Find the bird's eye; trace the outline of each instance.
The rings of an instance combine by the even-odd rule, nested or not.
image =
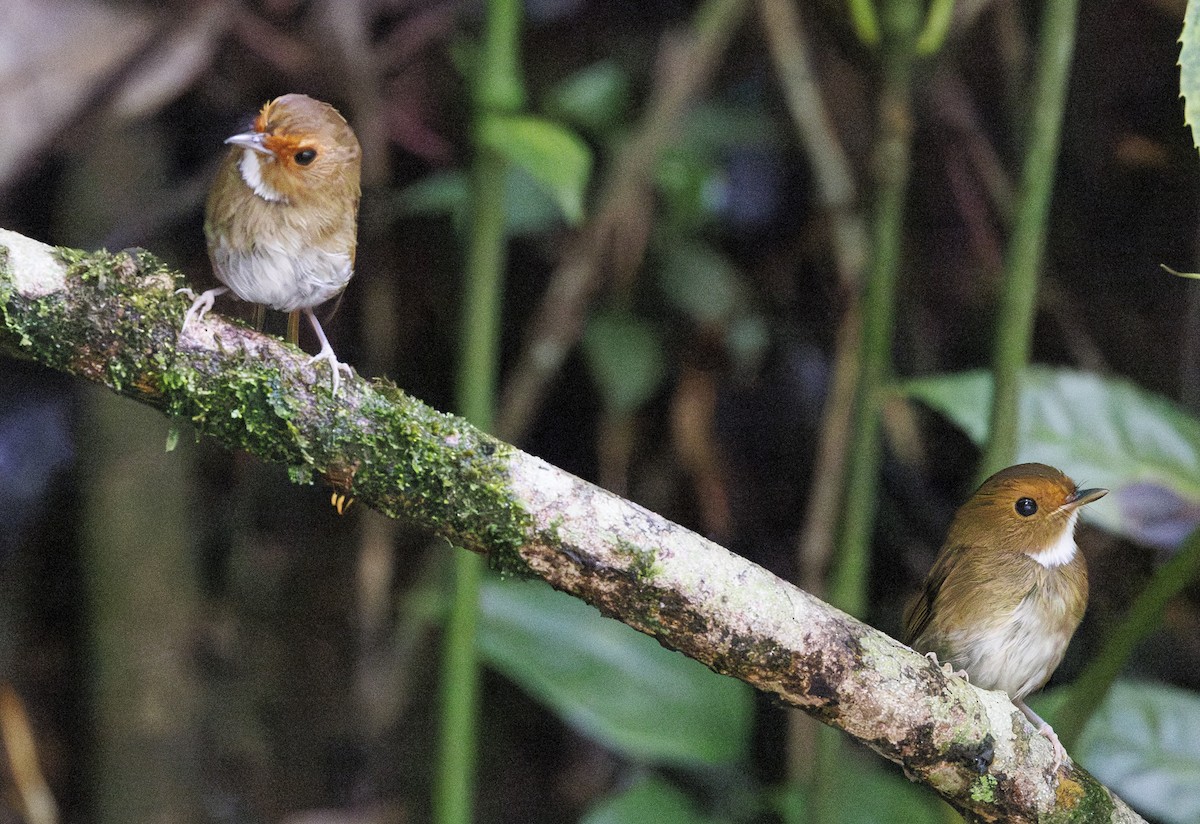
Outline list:
[[[1017,500],[1015,506],[1017,513],[1024,517],[1028,517],[1036,513],[1038,509],[1037,503],[1033,498],[1024,497]]]
[[[296,163],[302,166],[306,166],[310,164],[316,159],[317,155],[316,150],[309,148],[298,151],[294,156],[294,159]]]

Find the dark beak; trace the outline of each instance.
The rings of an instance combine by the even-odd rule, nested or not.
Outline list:
[[[1068,499],[1068,504],[1075,507],[1079,507],[1095,501],[1107,494],[1109,490],[1102,488],[1094,488],[1090,489],[1078,490]]]

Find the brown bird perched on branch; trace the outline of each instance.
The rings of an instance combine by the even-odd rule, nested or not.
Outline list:
[[[1058,666],[1085,611],[1088,594],[1087,568],[1073,536],[1080,508],[1108,493],[1105,489],[1080,489],[1061,471],[1036,462],[1009,467],[988,478],[956,514],[945,541],[920,593],[905,615],[905,640],[914,648],[969,676],[970,682],[982,688],[1004,690],[1054,748],[1056,771],[1066,754],[1053,729],[1024,703],[1024,698],[1042,687]]]
[[[224,284],[195,297],[182,326],[204,317],[218,295],[230,291],[243,300],[289,313],[289,340],[296,343],[299,312],[308,316],[322,348],[309,362],[327,361],[331,369],[333,394],[338,392],[341,371],[351,372],[337,357],[312,309],[342,292],[353,273],[360,185],[361,150],[357,138],[345,119],[330,105],[301,94],[286,94],[264,105],[249,131],[231,136],[225,142],[232,147],[222,163],[207,200],[204,229],[214,274]]]

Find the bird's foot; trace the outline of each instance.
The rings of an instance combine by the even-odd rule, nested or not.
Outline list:
[[[1048,723],[1022,701],[1016,701],[1016,705],[1037,729],[1039,733],[1052,744],[1054,755],[1054,772],[1057,772],[1067,758],[1067,754],[1057,735],[1049,723]]]
[[[182,335],[192,321],[200,321],[213,307],[216,297],[228,291],[228,287],[218,287],[207,290],[198,296],[189,288],[185,287],[175,291],[177,295],[182,294],[194,301],[185,315],[179,334]]]
[[[1039,733],[1050,741],[1054,751],[1054,772],[1057,772],[1062,765],[1067,755],[1066,751],[1052,727],[1047,723],[1043,722],[1038,729]]]
[[[319,352],[309,359],[308,363],[312,364],[319,361],[329,361],[332,373],[332,394],[336,397],[340,384],[340,372],[344,370],[347,377],[351,377],[352,371],[348,365],[337,360],[334,351],[325,334],[311,307],[306,307],[301,310],[307,315],[321,344],[321,348]]]
[[[340,373],[344,371],[347,377],[351,377],[352,371],[349,365],[338,360],[331,346],[325,341],[321,350],[306,362],[310,365],[322,361],[329,362],[332,374],[332,393],[335,397],[339,390],[341,378]]]
[[[943,663],[939,661],[936,652],[932,651],[925,653],[925,657],[941,668],[942,672],[949,676],[957,676],[969,682],[969,674],[965,669],[955,670],[950,662]]]

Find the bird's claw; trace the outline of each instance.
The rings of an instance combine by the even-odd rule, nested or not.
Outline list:
[[[349,509],[355,499],[335,490],[331,494],[330,503],[336,510],[339,515],[344,515]]]
[[[969,674],[965,669],[955,670],[950,662],[941,663],[934,651],[925,653],[925,657],[929,659],[934,665],[939,666],[943,673],[948,676],[957,676],[970,683]]]
[[[192,321],[200,321],[213,307],[216,297],[228,291],[228,287],[219,287],[207,290],[198,296],[188,287],[176,290],[176,294],[182,294],[194,301],[186,313],[179,334],[182,335]]]
[[[336,397],[341,383],[340,373],[344,371],[348,379],[352,374],[351,366],[338,360],[332,348],[326,345],[315,355],[308,359],[307,364],[311,365],[324,360],[329,363],[332,374],[332,395]]]
[[[1014,703],[1037,729],[1040,735],[1046,738],[1052,746],[1054,754],[1054,773],[1058,771],[1067,757],[1066,751],[1052,727],[1026,704],[1022,701],[1015,701]]]
[[[1062,765],[1067,755],[1066,751],[1052,727],[1047,723],[1043,721],[1037,731],[1050,742],[1053,748],[1054,754],[1054,772],[1057,772]]]
[[[349,365],[339,361],[311,307],[307,307],[302,310],[308,317],[321,345],[320,351],[308,360],[308,365],[320,361],[326,361],[330,364],[332,375],[332,394],[336,397],[340,384],[340,372],[345,371],[347,378],[353,374]]]

